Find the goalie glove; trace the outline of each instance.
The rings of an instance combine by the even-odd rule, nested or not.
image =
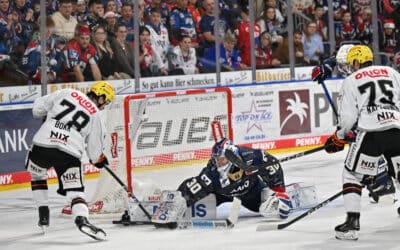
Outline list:
[[[327,153],[335,153],[343,150],[346,143],[346,140],[340,139],[337,137],[336,132],[331,136],[329,137],[325,143],[324,148]]]
[[[273,192],[267,199],[267,200],[262,203],[261,204],[259,208],[259,213],[263,216],[270,219],[286,219],[288,216],[293,206],[290,198],[286,193],[282,192]]]
[[[105,155],[103,154],[101,154],[97,162],[96,163],[92,163],[90,160],[90,162],[98,168],[100,169],[104,167],[104,166],[109,164],[107,159]]]

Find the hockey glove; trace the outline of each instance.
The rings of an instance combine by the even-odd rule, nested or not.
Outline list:
[[[107,159],[105,155],[103,154],[101,154],[98,161],[97,162],[92,165],[94,165],[98,168],[100,169],[104,167],[104,166],[109,164]]]
[[[293,206],[289,196],[286,193],[282,192],[274,192],[269,198],[260,205],[259,210],[260,214],[265,217],[271,219],[277,218],[280,219],[286,219],[288,216]]]
[[[387,171],[385,171],[378,174],[378,175],[374,177],[370,176],[370,178],[366,178],[367,180],[369,179],[369,184],[366,180],[367,188],[370,192],[369,195],[372,199],[371,202],[375,202],[375,203],[379,201],[379,197],[382,196],[395,193],[395,187],[392,178],[388,175]]]
[[[327,153],[335,153],[343,150],[346,143],[346,141],[337,137],[336,132],[331,136],[329,137],[325,143],[324,148]]]
[[[322,64],[322,65],[314,67],[312,71],[312,80],[315,81],[321,82],[326,79],[326,78],[331,76],[332,72],[332,69],[330,65],[328,64]]]
[[[283,193],[279,192],[281,193],[276,193],[276,196],[279,200],[278,207],[279,215],[281,219],[286,219],[288,216],[292,207],[292,204],[290,198],[286,193]]]

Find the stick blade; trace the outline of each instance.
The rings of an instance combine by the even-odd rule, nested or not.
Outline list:
[[[273,224],[261,224],[263,225],[258,225],[256,229],[256,231],[274,231],[279,229],[278,226],[279,225]]]

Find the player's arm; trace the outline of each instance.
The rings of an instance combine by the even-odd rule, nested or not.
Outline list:
[[[105,130],[106,132],[105,126],[97,112],[97,114],[91,116],[92,121],[91,123],[91,128],[86,140],[87,144],[87,148],[86,151],[91,163],[95,165],[96,167],[101,168],[105,166],[103,165],[108,165],[107,157],[103,154],[105,147],[104,142],[106,135]]]
[[[255,153],[255,157],[260,157],[263,163],[267,163],[268,165],[267,167],[261,169],[258,174],[263,180],[267,183],[268,187],[277,192],[285,192],[285,187],[284,176],[283,171],[278,159],[274,156],[262,150],[256,150]],[[274,162],[275,164],[270,165],[269,164]]]
[[[46,95],[35,99],[32,110],[33,116],[36,118],[41,118],[46,116],[49,110],[51,110],[55,102],[55,101],[59,100],[59,96],[60,90],[51,94]]]
[[[213,192],[213,186],[212,179],[208,176],[209,168],[205,167],[198,176],[189,178],[183,181],[178,188],[178,191],[180,191],[187,202],[187,206],[190,206],[208,195]],[[211,158],[208,164],[213,164]]]

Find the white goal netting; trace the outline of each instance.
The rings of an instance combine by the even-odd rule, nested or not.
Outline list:
[[[214,141],[212,133],[211,124],[214,120],[219,120],[224,134],[232,139],[231,122],[231,94],[228,88],[184,90],[177,91],[117,96],[115,100],[106,111],[106,124],[109,134],[110,148],[108,158],[110,162],[110,167],[129,188],[135,193],[147,193],[142,190],[148,187],[139,180],[134,181],[132,176],[133,170],[148,169],[156,169],[179,165],[185,166],[207,161],[210,156],[210,151]],[[106,171],[102,169],[90,206],[90,211],[100,213],[113,213],[125,211],[127,205],[127,194],[123,189]]]

